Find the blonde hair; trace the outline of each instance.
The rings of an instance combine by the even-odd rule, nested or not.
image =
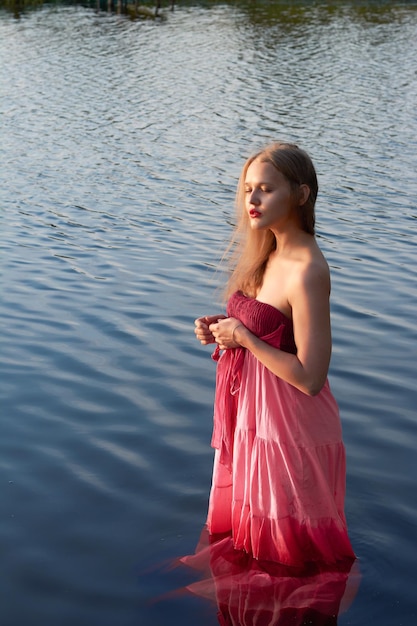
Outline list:
[[[276,247],[276,240],[274,234],[268,229],[263,231],[251,230],[248,213],[245,208],[245,181],[248,168],[256,160],[263,162],[271,163],[289,182],[295,198],[299,192],[300,185],[306,184],[311,192],[304,204],[295,207],[302,230],[312,235],[315,233],[315,204],[318,192],[318,183],[314,166],[308,154],[295,144],[280,142],[275,142],[252,156],[244,164],[238,184],[236,200],[237,216],[237,223],[234,231],[229,249],[232,253],[230,261],[231,269],[231,274],[226,287],[225,294],[226,298],[239,289],[249,296],[254,297],[261,285],[267,262],[271,253]]]

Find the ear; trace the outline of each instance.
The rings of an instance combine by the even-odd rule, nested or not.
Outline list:
[[[309,186],[305,184],[301,184],[299,188],[299,206],[300,206],[304,205],[307,201],[310,195],[310,190]]]

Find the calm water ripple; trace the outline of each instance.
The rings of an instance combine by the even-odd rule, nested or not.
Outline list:
[[[234,191],[241,164],[250,151],[276,136],[297,141],[313,154],[322,188],[318,210],[318,236],[332,269],[333,356],[330,381],[341,408],[349,463],[346,507],[352,541],[361,561],[362,581],[356,601],[338,624],[394,626],[416,622],[414,555],[417,523],[416,422],[416,250],[417,82],[417,2],[276,3],[243,1],[229,5],[182,5],[161,21],[136,21],[79,7],[54,6],[22,14],[20,20],[0,11],[0,110],[3,121],[1,206],[2,292],[0,507],[0,549],[3,559],[0,606],[0,626],[107,626],[159,625],[171,623],[216,625],[215,610],[194,598],[179,597],[152,604],[151,600],[190,581],[182,571],[168,574],[154,567],[193,550],[205,519],[212,458],[210,446],[214,369],[209,353],[195,342],[192,329],[195,316],[221,309],[219,261],[233,221]]]

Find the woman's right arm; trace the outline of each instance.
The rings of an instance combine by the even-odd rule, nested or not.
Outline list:
[[[201,343],[202,345],[206,345],[211,344],[216,342],[213,335],[209,329],[210,324],[214,323],[221,319],[226,319],[226,316],[222,314],[217,314],[219,315],[214,315],[201,317],[195,320],[195,329],[194,331],[197,338]]]

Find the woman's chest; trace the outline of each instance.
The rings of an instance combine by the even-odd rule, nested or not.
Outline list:
[[[258,292],[256,297],[258,301],[266,303],[281,311],[288,319],[292,319],[292,310],[289,301],[289,272],[288,268],[275,268],[275,269],[268,266],[264,275],[262,284]]]

